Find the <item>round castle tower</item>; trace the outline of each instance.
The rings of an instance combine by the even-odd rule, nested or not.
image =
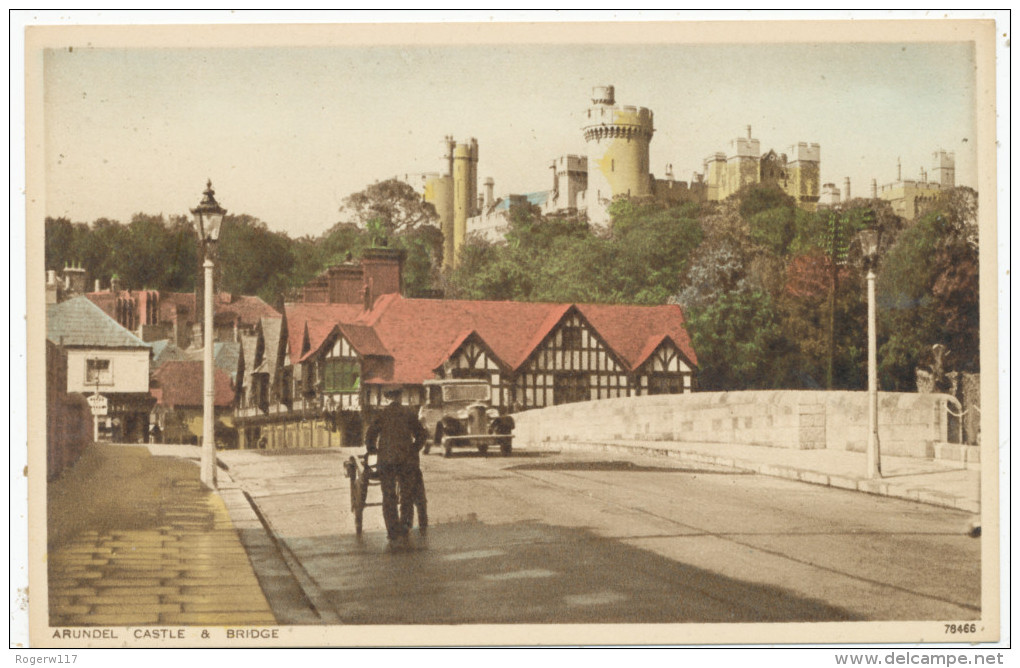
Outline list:
[[[615,106],[614,86],[593,87],[591,105],[587,110],[582,127],[587,147],[587,167],[588,171],[587,198],[596,211],[589,210],[589,217],[595,222],[605,222],[609,219],[604,207],[616,195],[643,196],[651,194],[651,178],[649,174],[649,146],[654,132],[652,111],[643,107]]]

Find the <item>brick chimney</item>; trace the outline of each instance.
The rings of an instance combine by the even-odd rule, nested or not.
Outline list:
[[[379,297],[387,294],[400,293],[402,286],[402,266],[404,259],[404,251],[382,247],[366,249],[361,260],[365,288],[367,289],[366,304],[374,304]]]
[[[328,303],[337,303],[356,304],[362,302],[362,290],[364,283],[364,274],[362,266],[346,262],[328,269]]]

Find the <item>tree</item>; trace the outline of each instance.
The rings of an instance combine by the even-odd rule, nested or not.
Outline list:
[[[112,276],[118,273],[119,263],[127,247],[126,238],[126,228],[118,222],[103,218],[99,218],[90,225],[75,224],[75,242],[72,256],[77,258],[91,279],[100,280],[103,285],[108,285]]]
[[[430,225],[437,226],[438,216],[432,204],[425,202],[411,185],[395,179],[391,179],[370,185],[365,189],[346,198],[340,210],[342,220],[365,228],[371,220],[378,220],[387,235],[396,235],[415,230],[421,226]]]
[[[290,252],[291,240],[284,234],[271,232],[265,223],[249,215],[227,215],[222,225],[217,251],[217,265],[221,270],[219,289],[228,292],[240,294],[256,294],[268,303],[276,303],[278,295],[284,292],[288,285],[288,277],[294,268],[294,258]]]
[[[702,390],[722,391],[789,387],[796,381],[791,376],[789,358],[793,352],[789,342],[781,330],[778,316],[771,297],[760,291],[738,291],[723,294],[715,301],[689,313],[688,324],[691,330],[694,347],[702,364],[699,383]]]
[[[45,217],[45,237],[44,241],[45,249],[45,269],[59,271],[77,259],[73,257],[75,232],[74,227],[70,220],[66,218],[57,218]]]

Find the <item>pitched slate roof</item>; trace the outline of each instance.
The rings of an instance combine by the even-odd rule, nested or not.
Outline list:
[[[260,322],[260,328],[262,333],[264,345],[263,358],[264,369],[261,369],[269,374],[269,383],[274,382],[281,345],[281,341],[283,321],[282,317],[263,317]]]
[[[157,368],[166,362],[171,361],[179,361],[187,359],[186,353],[172,343],[169,339],[155,341],[150,343],[153,351],[153,358],[151,364],[153,369]]]
[[[78,296],[64,302],[47,306],[47,338],[54,343],[66,346],[120,348],[149,348],[150,346],[123,327],[96,305],[83,296]]]
[[[223,370],[229,374],[232,382],[236,382],[236,378],[241,347],[241,343],[230,341],[228,342],[214,342],[214,365],[218,368]]]
[[[241,385],[246,388],[251,388],[251,376],[255,369],[255,362],[258,340],[257,335],[249,335],[241,334],[241,347],[239,365],[243,359],[244,371],[241,381]]]
[[[203,361],[168,361],[157,370],[153,377],[155,386],[151,391],[158,404],[169,407],[203,407]],[[234,391],[228,374],[218,367],[214,367],[214,406],[227,407],[233,405]]]
[[[362,356],[386,356],[392,361],[388,364],[374,364],[371,373],[365,372],[365,382],[419,383],[428,378],[472,334],[476,334],[504,366],[516,371],[573,307],[589,323],[612,351],[630,371],[638,368],[665,338],[672,340],[693,365],[698,363],[679,306],[636,306],[412,299],[393,294],[380,298],[370,312],[349,304],[289,304],[285,306],[292,362],[298,362],[317,352],[333,331],[339,329]],[[310,345],[305,354],[301,354],[306,333]]]

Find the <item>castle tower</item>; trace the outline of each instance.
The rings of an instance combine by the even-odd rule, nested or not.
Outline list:
[[[477,204],[477,163],[478,149],[477,140],[473,138],[469,144],[457,144],[453,151],[453,253],[450,264],[455,267],[457,262],[456,257],[466,238],[467,219],[475,215]]]
[[[844,177],[844,201],[849,201],[851,198],[851,182],[850,177]]]
[[[594,224],[608,224],[607,204],[617,195],[644,196],[651,194],[651,180],[649,174],[649,146],[654,132],[652,112],[648,108],[630,106],[616,107],[614,86],[599,86],[593,88],[591,102],[582,125],[583,135],[587,145],[587,199],[589,203],[588,216]]]
[[[789,186],[788,194],[794,197],[800,205],[809,210],[813,210],[819,200],[820,192],[820,147],[818,143],[810,143],[800,142],[796,145],[791,146],[788,153],[790,162],[788,162]]]
[[[727,161],[722,187],[725,192],[721,197],[724,198],[738,191],[742,187],[760,182],[760,141],[752,137],[752,127],[747,125],[747,137],[739,137],[731,142],[732,149]]]
[[[438,175],[432,175],[426,180],[424,190],[424,200],[432,204],[436,209],[444,239],[443,256],[443,267],[451,267],[455,260],[454,243],[454,212],[453,155],[455,143],[451,136],[446,136],[442,142]]]
[[[941,148],[933,154],[933,173],[934,181],[939,184],[942,189],[952,188],[955,187],[955,157],[954,153],[948,153]]]

